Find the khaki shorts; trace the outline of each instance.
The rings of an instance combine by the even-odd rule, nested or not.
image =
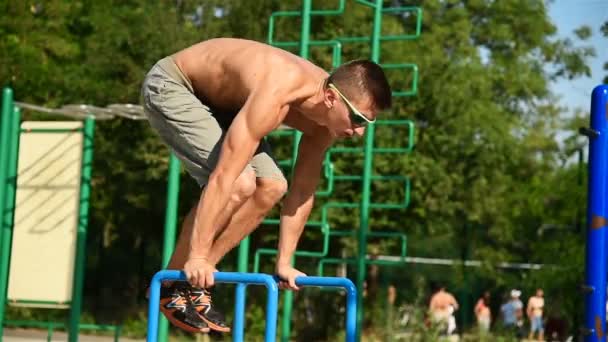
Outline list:
[[[198,183],[202,187],[207,183],[209,176],[217,164],[221,147],[227,130],[226,124],[222,125],[218,121],[219,112],[211,109],[195,96],[190,82],[176,65],[171,57],[166,57],[154,65],[145,78],[142,88],[143,105],[145,113],[152,127],[156,130],[167,145],[183,163],[187,171]],[[263,140],[246,168],[254,171],[258,178],[273,178],[279,180],[285,179],[270,151],[270,146],[267,141]],[[220,121],[224,122],[225,117],[221,116]]]

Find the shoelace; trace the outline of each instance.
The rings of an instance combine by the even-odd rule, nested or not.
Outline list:
[[[212,303],[212,299],[211,292],[205,289],[202,289],[203,296],[207,298],[207,302],[205,304],[211,305]],[[188,297],[191,298],[193,288],[189,288],[188,290],[190,295]],[[198,288],[197,291],[200,291]]]

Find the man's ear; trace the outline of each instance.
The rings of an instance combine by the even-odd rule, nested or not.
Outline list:
[[[329,108],[331,108],[334,106],[337,99],[334,92],[329,89],[325,89],[324,92],[324,101],[325,105]]]

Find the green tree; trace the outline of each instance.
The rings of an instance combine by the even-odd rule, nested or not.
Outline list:
[[[475,279],[486,285],[502,288],[525,281],[529,289],[539,283],[552,284],[570,292],[576,291],[580,266],[581,235],[566,230],[572,239],[560,240],[558,230],[545,228],[577,225],[577,208],[584,200],[578,184],[578,168],[574,163],[565,163],[575,151],[571,146],[561,147],[556,141],[557,129],[564,129],[563,110],[555,104],[559,94],[549,92],[550,81],[589,75],[587,60],[594,52],[583,43],[590,33],[585,27],[577,31],[577,41],[558,38],[544,1],[428,0],[390,3],[423,6],[423,34],[417,41],[382,43],[381,63],[415,62],[420,68],[419,92],[415,97],[396,99],[395,108],[382,118],[413,119],[417,126],[415,153],[408,156],[383,155],[375,158],[375,174],[398,174],[412,177],[412,201],[408,210],[372,211],[371,228],[408,233],[409,255],[452,258],[470,257],[485,260],[484,267],[475,272],[461,267],[438,273],[436,268],[402,268],[403,272],[380,271],[381,278],[400,282],[399,297],[420,300],[426,290],[421,286],[437,279],[459,286],[463,279]],[[205,38],[231,36],[266,41],[268,18],[273,11],[299,9],[300,1],[111,1],[63,1],[27,2],[11,0],[0,3],[0,65],[0,81],[14,88],[17,100],[54,107],[69,103],[109,104],[139,101],[139,88],[147,70],[159,59]],[[100,322],[120,321],[126,316],[137,317],[148,277],[159,267],[164,212],[167,151],[145,123],[117,119],[98,123],[86,282],[87,306]],[[332,39],[342,36],[370,35],[372,10],[348,0],[344,16],[314,17],[312,39]],[[573,272],[559,277],[549,271],[525,277],[523,273],[504,272],[494,267],[497,261],[555,263]],[[413,16],[385,15],[383,34],[413,32]],[[399,202],[405,193],[393,184],[376,184],[372,195],[375,202]],[[362,159],[360,155],[341,155],[333,159],[337,173],[354,174],[361,171]],[[331,200],[357,202],[360,197],[360,182],[339,183]],[[330,212],[332,229],[358,228],[358,216],[349,210]],[[278,22],[280,40],[298,40],[300,23],[293,18]],[[369,57],[369,43],[344,43],[342,60]],[[198,195],[193,182],[182,177],[181,215]],[[396,146],[403,138],[401,133],[378,128],[377,146]],[[332,240],[331,253],[355,255],[353,239]],[[275,236],[265,228],[253,235],[252,249],[273,244]],[[328,49],[313,48],[310,59],[328,69],[332,68]],[[406,88],[412,76],[402,71],[388,73],[394,88]],[[299,248],[318,251],[318,233],[307,230]],[[384,254],[395,253],[395,242],[372,242],[370,247]],[[277,159],[289,159],[289,144],[276,145]],[[574,307],[575,298],[564,298],[564,307]],[[338,1],[313,5],[335,9]],[[305,320],[296,320],[294,328],[305,330]],[[313,269],[315,261],[301,260],[302,266]],[[569,257],[556,259],[556,248]],[[231,295],[216,298],[225,305]],[[362,140],[343,143],[360,147]],[[224,267],[230,269],[233,259],[228,258]],[[315,299],[318,308],[328,300]]]

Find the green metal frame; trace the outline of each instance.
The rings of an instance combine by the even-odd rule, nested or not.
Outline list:
[[[369,232],[369,209],[401,209],[409,206],[410,196],[410,178],[398,175],[372,175],[374,154],[389,153],[410,153],[414,145],[414,123],[407,120],[385,120],[369,126],[365,135],[365,143],[363,147],[340,147],[329,149],[324,162],[324,173],[327,183],[326,189],[316,192],[317,196],[329,196],[333,191],[335,181],[362,181],[362,195],[360,204],[333,202],[328,203],[322,209],[321,222],[308,222],[309,226],[321,227],[323,235],[323,247],[321,251],[297,251],[295,256],[326,257],[329,244],[329,235],[355,235],[355,232],[330,232],[327,211],[331,207],[358,208],[360,213],[360,224],[358,232],[358,256],[354,259],[348,259],[348,263],[356,262],[357,266],[357,287],[362,288],[365,277],[365,265],[370,263],[391,265],[402,264],[398,262],[382,262],[375,260],[366,260],[367,238],[373,235],[377,232]],[[329,41],[310,40],[310,21],[312,15],[340,15],[344,13],[345,0],[340,0],[337,9],[325,10],[313,10],[311,0],[303,0],[301,11],[280,11],[271,14],[267,42],[274,46],[285,48],[300,47],[300,56],[308,58],[308,46],[320,46],[337,44],[369,42],[371,49],[371,60],[380,63],[380,43],[384,41],[399,41],[416,39],[420,36],[422,24],[422,9],[418,7],[393,7],[383,8],[383,0],[368,1],[364,0],[354,0],[359,4],[370,7],[374,12],[372,35],[365,37],[337,37]],[[406,197],[402,203],[371,203],[371,185],[372,181],[400,181],[404,183]],[[382,14],[395,14],[409,12],[416,16],[416,23],[414,32],[410,34],[390,35],[381,36]],[[407,146],[398,148],[374,146],[375,126],[405,125],[408,127]],[[364,153],[364,168],[362,175],[336,175],[331,160],[331,155],[337,153]],[[302,23],[300,41],[284,42],[275,40],[276,20],[281,17],[301,17]],[[392,64],[382,64],[383,68],[391,70],[401,69],[412,73],[412,80],[408,89],[392,91],[394,97],[403,97],[416,95],[418,91],[418,66],[410,63],[394,63]],[[281,341],[287,341],[290,336],[290,320],[292,308],[292,296],[289,291],[285,296],[282,320]],[[254,261],[254,270],[259,270],[260,256],[266,254],[276,254],[276,250],[263,248],[256,251]],[[292,158],[279,162],[281,166],[293,165],[297,155],[298,133],[294,133],[294,146]],[[358,325],[357,340],[361,336],[360,328],[363,316],[362,291],[359,291],[358,310]],[[396,237],[402,240],[402,257],[405,257],[406,236],[401,234],[378,232],[388,237]],[[276,136],[290,136],[286,131],[272,132]],[[263,221],[267,224],[278,224],[278,219]],[[335,259],[328,259],[330,264]],[[324,259],[319,262],[321,267]]]
[[[85,118],[83,128],[73,129],[21,129],[21,120],[20,109],[14,104],[12,88],[3,88],[2,109],[0,121],[0,254],[0,337],[3,336],[3,328],[5,324],[17,322],[21,326],[45,326],[52,330],[58,323],[27,321],[5,321],[5,309],[7,302],[7,296],[12,236],[14,217],[18,164],[19,141],[21,132],[32,133],[50,133],[83,132],[83,144],[77,230],[76,250],[72,291],[72,301],[60,303],[46,301],[24,300],[17,301],[23,304],[37,305],[69,304],[70,311],[67,325],[61,322],[61,327],[66,326],[68,331],[68,341],[74,342],[78,340],[79,329],[100,329],[107,330],[108,325],[80,324],[82,301],[82,293],[84,281],[86,250],[86,239],[91,188],[91,182],[95,121],[93,117]],[[114,329],[119,334],[120,326]]]
[[[181,163],[177,157],[172,152],[169,157],[167,191],[167,196],[165,216],[164,240],[162,254],[161,268],[166,268],[168,264],[175,247],[176,234],[177,230],[177,222],[179,199],[179,187]],[[162,314],[159,321],[158,340],[162,342],[168,341],[169,322]]]

